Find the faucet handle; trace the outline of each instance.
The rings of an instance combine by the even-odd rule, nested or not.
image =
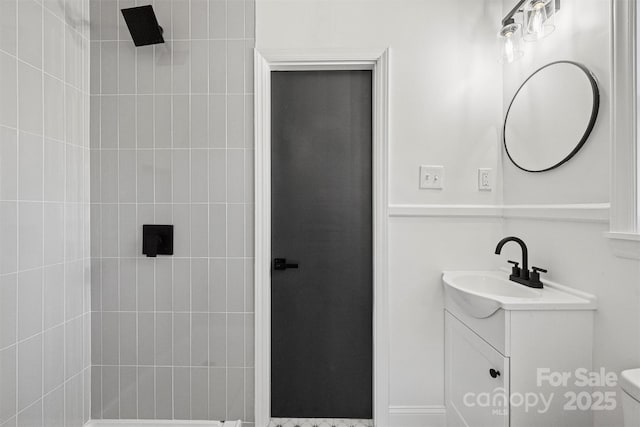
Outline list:
[[[519,277],[521,269],[519,267],[519,262],[508,260],[508,263],[513,264],[511,276]]]
[[[530,275],[530,280],[533,285],[538,285],[535,287],[539,287],[542,288],[542,283],[540,280],[540,273],[547,273],[547,270],[542,268],[536,267],[534,266]]]

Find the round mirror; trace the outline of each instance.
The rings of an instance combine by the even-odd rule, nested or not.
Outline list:
[[[569,61],[558,61],[546,65],[536,71],[524,81],[515,94],[506,113],[503,130],[504,147],[511,161],[519,168],[528,172],[542,172],[556,168],[565,163],[577,153],[587,140],[594,126],[599,107],[599,93],[596,81],[591,72],[583,65]]]

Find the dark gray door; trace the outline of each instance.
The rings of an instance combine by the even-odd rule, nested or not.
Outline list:
[[[271,417],[372,419],[372,317],[373,289],[372,244],[372,73],[368,71],[314,71],[310,72],[272,72],[272,257],[286,259],[289,264],[299,264],[298,268],[276,269],[272,266]]]

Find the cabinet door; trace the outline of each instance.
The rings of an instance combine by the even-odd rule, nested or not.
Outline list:
[[[459,426],[472,427],[497,427],[509,425],[509,360],[448,312],[445,311],[445,332],[446,349],[445,354],[447,423],[449,427]]]

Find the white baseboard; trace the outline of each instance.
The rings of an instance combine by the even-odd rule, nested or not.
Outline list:
[[[444,406],[432,405],[428,406],[389,406],[389,427],[446,427],[446,410]]]

